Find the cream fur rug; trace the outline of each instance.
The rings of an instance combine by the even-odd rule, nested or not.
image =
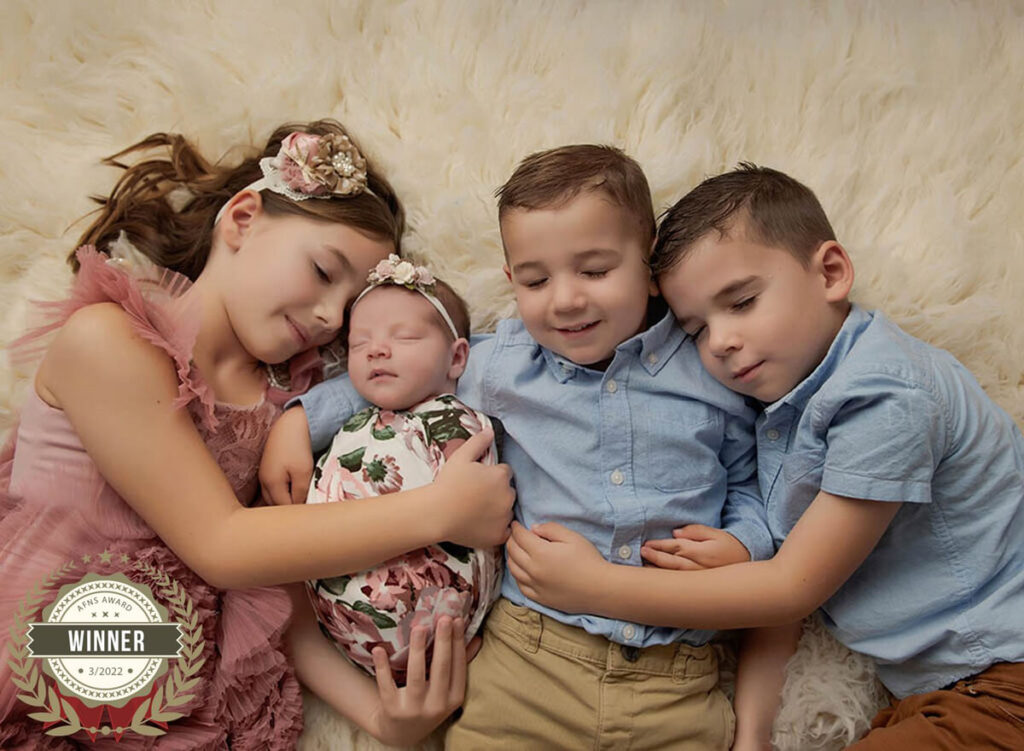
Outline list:
[[[73,223],[90,208],[86,195],[108,191],[115,173],[97,166],[99,159],[158,129],[194,136],[210,156],[261,139],[280,121],[333,116],[346,123],[394,183],[410,212],[406,250],[429,261],[468,296],[480,330],[515,311],[503,274],[493,192],[528,152],[570,142],[613,142],[635,156],[648,172],[659,211],[704,177],[747,159],[786,170],[816,190],[858,268],[856,297],[963,360],[997,402],[1024,423],[1024,212],[1024,7],[1018,2],[633,2],[326,2],[62,2],[3,0],[0,16],[0,343],[5,346],[24,326],[27,299],[59,297],[70,279],[63,259],[83,225]],[[774,737],[780,749],[836,749],[860,734],[881,699],[870,668],[812,625],[793,663]],[[375,746],[316,701],[307,702],[306,749],[371,748]],[[31,374],[0,368],[0,433],[9,431]]]

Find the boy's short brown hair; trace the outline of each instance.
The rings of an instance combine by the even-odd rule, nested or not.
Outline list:
[[[735,229],[742,231],[748,239],[788,251],[805,266],[822,242],[835,240],[835,234],[819,201],[811,190],[793,178],[779,171],[742,161],[735,170],[706,179],[662,215],[651,260],[652,272],[656,277],[668,271],[683,259],[694,243],[713,230],[724,236]]]
[[[646,255],[654,238],[656,227],[649,184],[639,164],[620,149],[605,145],[580,144],[561,147],[531,154],[521,162],[508,180],[495,194],[498,199],[499,221],[512,209],[538,210],[563,207],[583,191],[601,193],[614,205],[622,209],[635,224]]]

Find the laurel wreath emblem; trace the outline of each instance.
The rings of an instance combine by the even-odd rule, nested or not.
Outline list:
[[[22,692],[16,697],[26,704],[44,710],[30,713],[29,717],[49,725],[43,732],[52,736],[69,736],[81,730],[106,736],[112,733],[132,732],[145,736],[160,736],[166,733],[167,723],[185,716],[179,709],[194,698],[192,690],[200,680],[198,673],[206,661],[201,656],[205,646],[193,601],[179,582],[160,569],[142,561],[135,561],[132,568],[149,578],[177,618],[183,632],[181,654],[163,682],[151,697],[138,706],[128,727],[83,727],[79,717],[70,703],[58,696],[53,686],[48,686],[35,660],[29,659],[27,627],[42,609],[44,599],[62,579],[77,568],[76,562],[70,561],[52,572],[30,590],[15,613],[8,650],[13,682]]]

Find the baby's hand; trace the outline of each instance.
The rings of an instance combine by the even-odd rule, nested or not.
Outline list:
[[[488,429],[470,438],[454,452],[439,473],[435,485],[438,492],[438,511],[442,516],[443,539],[469,547],[486,548],[502,544],[508,537],[515,494],[510,485],[511,472],[506,464],[484,465],[479,461],[488,451],[493,440],[493,432]]]
[[[259,476],[264,498],[278,505],[300,504],[305,502],[313,472],[313,460],[305,411],[300,405],[285,411],[274,424],[268,437],[260,464]]]
[[[647,540],[641,548],[641,555],[648,563],[663,568],[682,570],[697,570],[750,561],[749,550],[729,533],[720,529],[694,524],[673,530],[673,539]]]

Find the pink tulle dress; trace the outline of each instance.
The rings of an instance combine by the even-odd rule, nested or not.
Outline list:
[[[184,564],[101,476],[63,412],[47,404],[30,388],[16,429],[0,455],[0,643],[6,645],[14,615],[30,588],[71,560],[77,567],[57,581],[41,607],[52,601],[61,585],[79,580],[84,574],[122,571],[131,579],[155,587],[152,580],[124,563],[127,559],[148,563],[179,581],[195,604],[206,645],[194,699],[182,709],[188,715],[169,724],[167,734],[156,738],[124,733],[116,748],[205,749],[293,749],[302,727],[301,693],[281,642],[291,613],[289,596],[278,587],[222,591],[210,586]],[[137,334],[165,351],[175,361],[180,382],[177,404],[186,409],[243,504],[249,505],[256,495],[258,462],[272,421],[281,411],[271,393],[253,407],[238,407],[217,402],[190,360],[199,320],[179,303],[190,282],[170,271],[149,280],[108,262],[106,256],[87,248],[78,251],[81,264],[69,301],[44,305],[50,323],[16,344],[16,355],[45,346],[45,334],[58,328],[76,310],[91,303],[111,301],[124,307]],[[90,741],[83,730],[66,739],[43,735],[41,722],[25,716],[35,710],[17,699],[5,648],[0,667],[0,748],[44,748],[115,747],[113,735]]]

